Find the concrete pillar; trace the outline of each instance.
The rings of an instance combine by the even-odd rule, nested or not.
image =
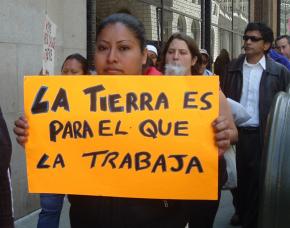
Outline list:
[[[74,0],[1,0],[0,15],[0,26],[1,30],[0,35],[0,76],[1,80],[0,87],[0,104],[8,126],[13,146],[13,150],[11,166],[13,195],[14,213],[16,219],[25,215],[39,208],[38,194],[28,194],[25,158],[25,151],[16,142],[15,137],[12,131],[14,122],[19,116],[23,114],[23,75],[34,75],[40,72],[42,65],[42,36],[45,13],[47,13],[51,19],[57,26],[56,49],[55,72],[60,74],[60,69],[63,61],[66,56],[73,53],[78,52],[86,57],[86,8],[85,1]]]

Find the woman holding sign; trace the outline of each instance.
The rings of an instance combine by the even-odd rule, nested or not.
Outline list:
[[[71,204],[70,213],[71,227],[147,227],[153,228],[161,227],[184,228],[187,222],[186,214],[184,213],[182,201],[174,200],[165,201],[163,200],[140,199],[109,197],[83,196],[70,195],[69,198]],[[140,21],[131,15],[123,14],[113,14],[102,21],[98,29],[97,34],[95,60],[95,65],[99,75],[138,75],[142,74],[142,65],[146,62],[147,52],[145,46],[145,32],[144,27]],[[213,123],[213,127],[216,133],[216,143],[221,153],[225,151],[230,145],[230,139],[234,137],[235,131],[230,123],[230,113],[217,118]],[[14,132],[16,133],[18,142],[23,145],[28,139],[28,124],[23,117],[15,122],[15,126]]]
[[[169,39],[165,45],[161,58],[161,69],[164,74],[169,75],[199,75],[200,70],[199,69],[202,62],[202,57],[199,51],[199,49],[194,40],[189,36],[179,33],[174,33]],[[212,227],[219,203],[221,191],[221,186],[226,182],[226,165],[223,156],[224,150],[219,150],[219,182],[218,201],[190,201],[186,202],[187,211],[189,219],[189,228],[197,227],[208,228]],[[230,109],[224,94],[220,90],[220,115],[224,116],[228,119],[231,133],[230,134],[230,139],[233,144],[237,139],[237,132]]]

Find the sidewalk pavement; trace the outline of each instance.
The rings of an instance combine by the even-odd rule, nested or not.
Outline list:
[[[234,228],[233,226],[229,225],[229,223],[230,219],[234,212],[234,209],[232,203],[232,197],[230,191],[223,191],[221,200],[218,212],[215,221],[213,228]],[[22,218],[17,220],[15,224],[15,228],[36,228],[37,224],[38,214],[40,210],[38,210]],[[69,204],[66,198],[65,197],[65,201],[61,216],[60,227],[61,228],[70,228],[69,217]],[[239,225],[239,227],[235,226],[237,228],[241,228]]]

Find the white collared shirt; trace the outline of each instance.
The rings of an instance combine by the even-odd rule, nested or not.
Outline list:
[[[259,126],[259,91],[260,83],[263,71],[264,70],[266,69],[266,60],[264,55],[257,64],[251,64],[247,62],[246,57],[243,64],[243,84],[242,93],[241,97],[240,102],[244,107],[251,117],[248,121],[242,124],[241,126],[248,126],[255,127]]]

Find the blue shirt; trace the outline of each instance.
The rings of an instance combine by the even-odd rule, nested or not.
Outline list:
[[[270,50],[268,55],[275,61],[283,65],[289,70],[290,70],[290,61],[283,55],[272,49]]]
[[[203,74],[203,75],[212,76],[213,74],[210,70],[206,69],[205,70]]]

